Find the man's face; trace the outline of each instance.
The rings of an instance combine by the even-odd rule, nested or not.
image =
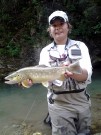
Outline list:
[[[55,19],[53,23],[51,24],[50,29],[52,37],[57,40],[61,40],[65,38],[67,38],[68,32],[69,31],[67,22],[64,22],[58,19]]]

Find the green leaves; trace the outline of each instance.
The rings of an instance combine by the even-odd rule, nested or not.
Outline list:
[[[97,34],[101,34],[101,22],[98,23],[98,24],[92,27],[94,30],[96,35]]]
[[[6,54],[11,57],[19,57],[21,52],[22,46],[23,48],[25,44],[27,44],[31,46],[41,46],[46,45],[46,41],[50,40],[49,39],[48,33],[46,31],[48,26],[47,21],[48,17],[52,11],[56,10],[58,9],[63,10],[68,14],[70,22],[73,26],[73,28],[72,32],[70,36],[74,38],[83,39],[84,41],[93,37],[91,36],[95,37],[92,39],[95,40],[96,33],[98,38],[101,33],[101,17],[100,12],[101,14],[101,10],[100,3],[101,5],[101,0],[81,0],[75,1],[77,0],[52,1],[40,0],[42,1],[36,0],[29,0],[31,1],[25,0],[0,0],[0,46],[4,46],[0,49],[0,56]]]
[[[18,43],[14,43],[13,41],[9,43],[6,48],[7,50],[7,52],[6,52],[8,56],[12,57],[16,57],[20,55],[21,48],[19,44]]]

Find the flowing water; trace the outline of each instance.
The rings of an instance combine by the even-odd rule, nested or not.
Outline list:
[[[7,85],[3,83],[1,83],[0,86],[0,135],[31,135],[35,132],[42,132],[43,134],[44,135],[51,135],[51,128],[43,123],[43,121],[46,116],[48,111],[47,108],[47,101],[46,97],[47,91],[42,85],[33,85],[31,88],[27,89],[22,88],[17,85]],[[90,84],[88,88],[91,96],[92,101],[92,105],[93,123],[93,129],[94,127],[97,133],[96,127],[97,128],[101,129],[98,127],[101,126],[101,82],[101,71],[96,71],[93,76],[93,80],[91,86]],[[100,131],[101,133],[101,130],[97,130]]]

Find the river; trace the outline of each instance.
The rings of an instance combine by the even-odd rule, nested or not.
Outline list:
[[[2,83],[0,85],[0,135],[31,135],[35,132],[42,132],[43,135],[51,135],[51,128],[43,123],[43,121],[47,114],[47,101],[46,97],[47,91],[41,84],[39,85],[34,85],[30,88],[28,89],[22,88],[17,85],[9,85]],[[100,130],[101,124],[101,72],[99,69],[98,71],[94,71],[92,79],[92,85],[91,83],[88,87],[88,92],[90,93],[92,101],[92,126],[95,132],[101,132],[101,128]]]

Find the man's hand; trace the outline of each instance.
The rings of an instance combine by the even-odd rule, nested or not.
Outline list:
[[[25,79],[27,80],[23,80],[20,84],[22,86],[26,88],[30,88],[33,84],[32,80],[30,79]]]
[[[66,79],[67,78],[74,76],[73,75],[73,73],[68,71],[66,71],[64,75]],[[63,66],[68,66],[72,63],[69,62],[68,63],[64,63]]]
[[[73,73],[68,71],[66,71],[64,75],[66,79],[67,78],[74,76],[73,75]]]

